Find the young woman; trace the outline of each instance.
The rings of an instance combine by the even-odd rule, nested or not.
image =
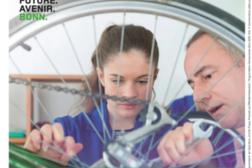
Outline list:
[[[141,127],[143,123],[139,121],[139,114],[145,105],[109,100],[105,100],[98,102],[99,108],[95,107],[94,102],[92,98],[84,97],[83,103],[81,104],[85,112],[89,112],[86,117],[83,112],[74,117],[67,116],[55,119],[54,125],[45,125],[41,128],[41,132],[37,130],[33,130],[25,145],[25,148],[40,155],[44,156],[67,163],[69,159],[59,151],[47,146],[46,142],[57,148],[57,144],[68,156],[73,157],[76,153],[79,159],[86,164],[90,165],[102,158],[102,153],[104,148],[104,144],[102,140],[103,136],[104,126],[98,112],[103,110],[103,117],[105,122],[105,126],[110,134],[110,138],[106,133],[106,141],[112,137],[113,128],[118,134],[118,130],[124,129],[127,132]],[[92,92],[98,92],[98,80],[101,81],[103,93],[113,96],[136,99],[145,100],[147,91],[148,91],[148,101],[152,96],[153,86],[158,74],[158,64],[159,54],[157,42],[154,43],[153,60],[151,68],[151,72],[149,88],[147,87],[153,36],[151,32],[143,27],[131,25],[125,25],[124,38],[121,61],[120,58],[120,49],[122,26],[115,25],[105,28],[98,45],[99,68],[97,65],[95,50],[92,57],[93,68],[93,72],[88,76],[88,80],[92,88]],[[157,131],[153,142],[158,141],[168,130],[171,126],[167,126]],[[149,137],[142,145],[141,153],[146,154],[149,148],[151,137]],[[148,159],[152,159],[159,156],[156,147],[150,151]],[[118,92],[117,89],[117,81],[120,66],[120,78]],[[177,126],[182,126],[186,120],[182,120]],[[84,90],[88,90],[86,82],[84,84]],[[116,117],[115,124],[113,124],[115,116],[116,109]],[[55,143],[54,145],[50,140],[51,138]],[[135,146],[138,150],[139,144]],[[40,140],[46,143],[41,143]],[[63,137],[65,137],[65,142]]]

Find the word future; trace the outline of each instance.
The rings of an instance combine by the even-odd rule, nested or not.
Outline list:
[[[56,0],[20,0],[20,4],[24,3],[29,4],[31,3],[36,4],[34,3],[43,4],[55,4],[55,2],[57,5],[57,2],[54,1]]]

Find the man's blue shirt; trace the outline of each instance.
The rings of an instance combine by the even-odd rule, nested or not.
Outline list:
[[[170,107],[172,114],[181,113],[181,112],[185,112],[190,109],[190,111],[196,111],[196,109],[194,105],[193,96],[194,95],[188,95],[186,96],[185,96],[181,98],[177,99],[173,101]]]

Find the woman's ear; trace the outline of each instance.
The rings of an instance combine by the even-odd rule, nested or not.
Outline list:
[[[104,87],[105,87],[105,83],[103,71],[99,68],[97,68],[96,71],[98,75],[100,81],[103,86]]]
[[[154,83],[157,78],[158,72],[159,74],[159,69],[156,69],[154,76]]]

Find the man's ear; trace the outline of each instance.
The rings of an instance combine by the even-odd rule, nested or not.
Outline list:
[[[243,57],[241,61],[244,66],[245,66],[245,56],[244,59]]]
[[[100,81],[104,88],[105,84],[104,75],[103,71],[99,68],[97,68],[96,71],[98,75]]]

